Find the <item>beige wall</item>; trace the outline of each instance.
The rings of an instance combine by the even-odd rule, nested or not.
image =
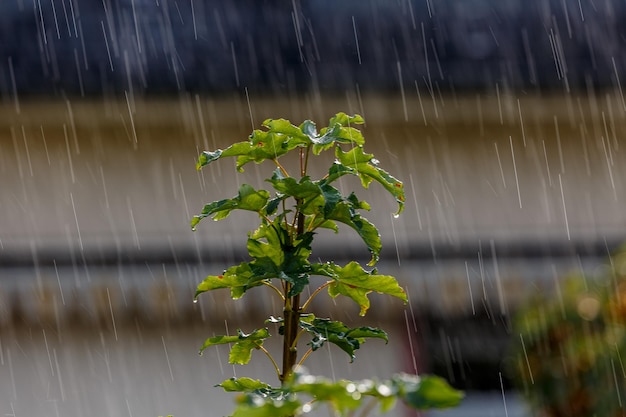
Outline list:
[[[250,97],[250,108],[244,98],[189,97],[135,101],[83,100],[5,103],[0,109],[0,253],[53,249],[63,252],[70,248],[100,251],[118,247],[127,250],[196,246],[223,249],[243,244],[241,232],[252,228],[255,220],[237,212],[231,221],[202,224],[195,235],[188,230],[187,221],[206,202],[233,195],[237,183],[248,182],[258,187],[271,166],[248,166],[245,176],[237,175],[228,160],[216,164],[197,174],[193,165],[199,150],[228,146],[231,141],[245,140],[252,127],[250,113],[257,128],[265,117],[286,117],[298,122],[311,117],[322,127],[329,116],[338,111],[363,113],[368,123],[365,131],[368,151],[373,152],[384,167],[406,182],[407,204],[404,216],[392,221],[393,201],[376,185],[358,194],[379,210],[367,216],[381,228],[388,256],[395,256],[394,236],[401,250],[418,244],[489,241],[552,240],[585,240],[623,236],[626,166],[621,137],[626,125],[622,98],[611,93],[604,96],[553,96],[545,98],[502,95],[498,96],[446,97],[437,101],[407,97],[405,106],[401,97],[321,97],[273,100]],[[360,245],[351,232],[341,242]],[[353,184],[347,180],[343,185],[348,190]]]

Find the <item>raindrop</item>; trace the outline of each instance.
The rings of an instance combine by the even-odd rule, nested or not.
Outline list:
[[[502,374],[503,373],[499,372],[500,383],[501,387],[503,402],[505,412],[505,416],[508,417],[508,411],[507,407],[505,394],[502,376]]]

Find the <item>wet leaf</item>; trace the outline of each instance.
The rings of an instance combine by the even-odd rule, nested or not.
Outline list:
[[[212,216],[214,220],[220,220],[225,218],[235,209],[251,211],[259,213],[266,205],[269,198],[269,192],[265,190],[255,190],[251,185],[243,184],[239,189],[238,195],[230,199],[225,199],[213,202],[204,206],[201,214],[194,216],[191,221],[192,230],[194,230],[199,222],[204,218]]]
[[[356,147],[346,152],[337,147],[336,150],[336,156],[339,162],[344,167],[333,167],[332,177],[329,172],[329,182],[331,178],[335,179],[348,173],[352,173],[360,178],[363,187],[368,188],[372,181],[376,181],[382,185],[390,194],[392,194],[398,203],[398,209],[397,214],[400,214],[404,208],[405,197],[403,183],[376,165],[372,154],[368,154],[364,153],[362,147]]]
[[[329,295],[334,298],[339,295],[343,295],[348,297],[355,301],[360,307],[360,316],[365,315],[370,306],[370,302],[368,298],[368,294],[374,291],[380,293],[387,294],[401,299],[406,303],[408,300],[405,292],[398,284],[397,280],[393,276],[375,274],[375,271],[369,272],[363,269],[358,263],[353,261],[348,264],[344,267],[339,266],[333,263],[319,264],[312,265],[313,274],[331,277],[335,281],[328,288]]]
[[[238,171],[243,171],[243,166],[250,162],[261,163],[267,160],[276,160],[288,152],[299,147],[308,145],[308,138],[301,133],[296,136],[282,133],[280,129],[264,131],[262,130],[254,130],[250,136],[247,149],[242,148],[242,152],[238,154],[237,159],[236,167]]]
[[[254,399],[247,403],[238,405],[232,417],[290,417],[294,416],[301,405],[299,401],[292,399],[263,402],[257,405],[260,401],[255,402]]]
[[[276,219],[272,224],[262,224],[248,239],[248,252],[255,260],[250,264],[256,276],[263,279],[276,278],[284,280],[292,284],[290,296],[299,294],[308,283],[310,268],[308,258],[311,253],[311,244],[313,240],[313,233],[309,232],[303,234],[293,242],[289,242],[288,232],[283,227],[283,223]]]
[[[219,149],[215,151],[214,152],[204,151],[199,155],[198,160],[196,164],[196,169],[199,170],[204,166],[220,158],[222,154],[222,151],[223,150]]]
[[[230,392],[249,392],[262,389],[268,389],[271,387],[269,385],[259,380],[255,380],[251,378],[247,377],[235,378],[234,377],[224,381],[216,386],[222,387],[225,391]]]
[[[249,334],[245,334],[239,329],[237,330],[238,334],[235,336],[217,336],[206,339],[201,348],[199,349],[201,354],[206,348],[217,345],[233,343],[229,356],[229,363],[242,365],[246,364],[250,361],[252,349],[257,349],[262,346],[264,339],[270,337],[269,331],[266,327],[265,329],[258,329]]]
[[[267,128],[269,132],[285,135],[290,138],[296,143],[305,145],[308,144],[309,140],[308,136],[298,127],[294,125],[289,121],[281,118],[282,119],[266,119],[262,125]]]
[[[365,326],[354,328],[350,328],[340,321],[333,321],[329,319],[317,318],[312,314],[308,314],[300,316],[300,326],[314,337],[309,344],[314,351],[323,346],[326,341],[336,345],[350,356],[352,362],[355,357],[354,351],[360,348],[360,345],[365,342],[365,338],[379,338],[388,341],[387,333],[380,329]]]
[[[381,238],[377,228],[365,218],[355,211],[354,205],[346,201],[342,201],[334,205],[332,211],[326,215],[326,219],[346,224],[356,231],[366,245],[372,256],[369,265],[372,266],[378,261],[380,252],[382,248]]]
[[[232,266],[225,270],[222,275],[211,275],[205,278],[197,287],[194,298],[195,300],[202,293],[213,290],[226,288],[230,288],[231,292],[231,298],[236,299],[240,298],[247,290],[255,286],[261,285],[263,278],[257,277],[250,263],[245,262],[238,265]]]
[[[285,196],[292,197],[298,200],[303,200],[303,205],[305,205],[311,200],[320,195],[322,191],[319,185],[311,181],[308,176],[302,177],[299,181],[291,177],[284,177],[280,171],[276,170],[270,180],[268,180],[273,186],[276,191]]]
[[[464,396],[463,393],[453,388],[442,378],[435,376],[421,376],[401,374],[394,377],[392,381],[398,392],[398,396],[408,405],[413,408],[418,409],[448,408],[459,405]]]

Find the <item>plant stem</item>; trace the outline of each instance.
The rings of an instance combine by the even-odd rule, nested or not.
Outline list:
[[[302,365],[308,357],[313,351],[312,348],[309,348],[305,353],[298,363],[298,365]]]
[[[280,170],[285,177],[289,177],[289,175],[285,168],[279,163],[277,159],[272,159],[272,160],[275,164]]]
[[[301,313],[300,304],[300,293],[290,297],[292,286],[289,282],[284,287],[284,325],[282,373],[279,377],[282,386],[289,379],[297,360],[297,340],[299,331],[299,318]],[[305,215],[297,209],[294,220],[295,228],[295,240],[305,232]],[[300,149],[300,174],[302,178],[306,175],[306,168],[309,148],[307,146],[306,153],[304,149]],[[287,172],[282,168],[276,159],[275,162],[284,174]],[[301,202],[296,199],[296,207],[299,207]]]
[[[267,286],[272,289],[278,294],[282,301],[284,301],[284,297],[280,290],[275,286],[269,282],[267,281],[262,281],[262,284]]]
[[[303,305],[301,309],[301,311],[306,311],[306,310],[316,295],[318,295],[322,290],[330,285],[333,281],[327,281],[327,282],[323,284],[314,291],[309,297]]]
[[[283,356],[282,373],[279,378],[282,385],[288,380],[288,379],[292,372],[292,368],[296,365],[297,353],[297,346],[293,343],[297,336],[298,332],[300,311],[299,304],[299,294],[292,297],[288,295],[292,285],[287,282],[285,294],[284,323],[283,352]]]
[[[276,362],[270,353],[261,345],[257,345],[258,350],[259,349],[269,358],[273,365],[275,369],[275,371],[278,377],[280,378],[280,370],[277,363]]]

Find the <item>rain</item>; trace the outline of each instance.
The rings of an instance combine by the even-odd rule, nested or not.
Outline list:
[[[253,328],[252,320],[282,314],[280,303],[256,288],[240,300],[231,300],[226,290],[207,293],[194,303],[195,288],[203,278],[247,259],[246,238],[257,225],[255,215],[239,211],[221,222],[205,222],[193,233],[188,222],[207,202],[231,197],[242,183],[265,188],[274,166],[249,164],[241,174],[225,160],[195,171],[197,154],[244,140],[268,118],[285,118],[297,125],[308,118],[322,127],[337,112],[363,115],[366,151],[374,154],[382,167],[404,182],[407,206],[401,216],[384,189],[375,183],[365,191],[350,177],[337,183],[342,194],[354,191],[373,208],[363,214],[380,229],[383,245],[378,272],[396,277],[408,296],[409,303],[372,293],[372,310],[363,318],[354,304],[322,295],[315,299],[314,310],[355,326],[375,326],[388,330],[390,342],[367,341],[352,363],[330,343],[307,360],[307,368],[332,379],[387,378],[397,372],[438,374],[466,394],[459,408],[415,413],[398,404],[388,416],[467,417],[557,415],[610,416],[626,414],[626,258],[621,244],[626,240],[626,174],[621,136],[626,131],[624,2],[605,0],[318,0],[314,1],[206,0],[1,0],[0,11],[0,416],[223,416],[232,413],[235,396],[213,386],[233,376],[275,378],[271,364],[256,350],[249,366],[229,365],[229,346],[215,346],[197,354],[205,338]],[[316,235],[312,258],[340,263],[369,260],[369,253],[352,229],[341,230],[339,236],[324,230]],[[311,178],[322,177],[333,157],[310,162]],[[278,339],[266,342],[268,351],[280,352]],[[333,415],[322,407],[307,415]]]

